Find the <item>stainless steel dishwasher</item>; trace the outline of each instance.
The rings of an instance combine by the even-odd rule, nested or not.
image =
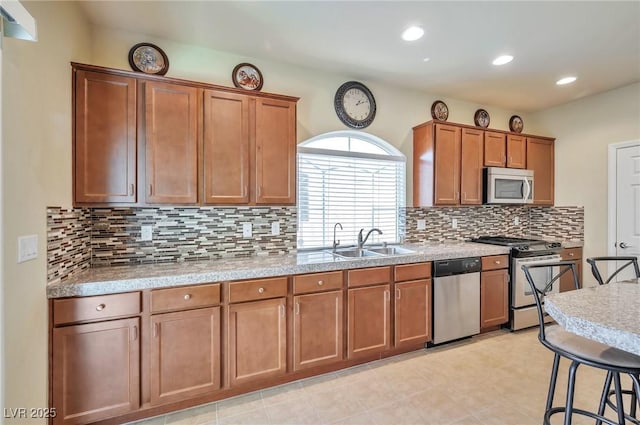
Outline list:
[[[433,300],[433,343],[437,344],[477,334],[480,330],[480,281],[481,259],[477,257],[438,261],[434,261]]]

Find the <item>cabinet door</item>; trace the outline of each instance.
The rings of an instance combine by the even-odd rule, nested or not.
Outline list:
[[[248,204],[250,199],[249,190],[250,147],[249,130],[249,97],[242,95],[211,90],[206,90],[204,94],[203,147],[203,203],[208,204]]]
[[[179,400],[210,392],[220,388],[220,307],[200,309],[151,316],[152,331],[150,364],[151,382],[151,403],[155,405]]]
[[[403,283],[396,283],[395,288],[395,346],[397,347],[403,344],[426,342],[431,340],[431,279],[425,279],[423,280],[411,281]]]
[[[128,413],[139,408],[140,371],[139,318],[134,318],[97,323],[53,328],[53,379],[52,398],[57,414],[53,421],[54,424],[84,424]]]
[[[75,77],[74,193],[74,202],[79,203],[136,203],[136,198],[136,79],[94,72],[77,71]]]
[[[508,274],[506,269],[501,270],[485,271],[481,273],[481,304],[480,308],[481,316],[481,328],[485,328],[500,325],[508,321]]]
[[[526,155],[527,163],[527,169],[534,171],[534,204],[545,205],[553,205],[554,201],[554,141],[545,139],[527,138],[526,141],[527,151]]]
[[[507,167],[512,168],[519,168],[524,169],[526,166],[526,140],[524,136],[520,136],[511,134],[507,134]]]
[[[256,199],[256,204],[295,204],[296,198],[296,103],[278,100],[257,98],[256,103],[255,119],[256,167],[256,179],[255,183]]]
[[[582,286],[582,248],[570,248],[568,249],[563,249],[560,253],[561,259],[564,261],[575,261],[576,267],[576,271],[578,275],[578,281],[581,288]],[[576,289],[575,286],[572,275],[567,271],[560,279],[560,292],[564,292]]]
[[[461,193],[460,204],[473,204],[477,205],[482,204],[482,180],[483,158],[483,131],[470,129],[462,129],[461,146],[460,191]]]
[[[298,296],[294,297],[293,343],[294,361],[294,371],[310,367],[322,365],[342,360],[343,352],[343,300],[342,291],[331,291],[333,292],[320,293]]]
[[[180,85],[148,81],[145,85],[145,123],[146,203],[196,204],[197,200],[198,156],[198,89]]]
[[[453,126],[437,124],[435,127],[435,154],[434,165],[435,169],[434,196],[434,203],[437,205],[454,205],[459,203],[460,175],[461,128]]]
[[[348,290],[348,358],[377,353],[390,348],[390,284]]]
[[[285,312],[286,298],[278,298],[269,300],[250,302],[239,304],[233,304],[229,306],[229,368],[230,382],[232,386],[258,379],[282,375],[286,372],[286,318]]]
[[[500,133],[488,131],[485,131],[484,138],[484,165],[490,167],[505,167],[506,163],[506,138],[504,133]]]

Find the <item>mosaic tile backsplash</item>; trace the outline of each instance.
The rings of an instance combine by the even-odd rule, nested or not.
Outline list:
[[[171,207],[161,208],[122,208],[64,209],[52,207],[47,209],[48,237],[48,283],[63,280],[72,272],[90,267],[205,260],[219,258],[281,254],[296,251],[297,218],[297,207],[238,207],[204,208]],[[399,212],[401,227],[405,233],[405,242],[412,243],[463,241],[479,236],[500,234],[519,237],[533,237],[554,240],[582,242],[584,229],[584,207],[488,206],[407,208]],[[153,225],[153,241],[141,241],[141,229],[143,225]],[[253,223],[253,238],[242,238],[242,223]],[[271,236],[271,225],[274,221],[280,224],[280,236]],[[425,230],[416,230],[419,219],[425,220]],[[457,229],[451,228],[454,217],[457,221]],[[513,224],[516,217],[519,224]]]
[[[47,211],[47,282],[52,283],[60,281],[75,271],[89,268],[91,264],[91,226],[90,209],[77,209],[67,210],[51,206]]]

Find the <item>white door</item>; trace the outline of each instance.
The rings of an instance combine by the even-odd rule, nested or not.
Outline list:
[[[640,143],[633,146],[621,147],[617,149],[616,166],[616,211],[615,256],[633,256],[640,257]],[[633,277],[633,271],[629,268],[620,278]]]

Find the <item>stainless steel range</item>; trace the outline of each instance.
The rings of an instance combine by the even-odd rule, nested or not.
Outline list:
[[[476,242],[510,247],[510,286],[509,290],[510,308],[510,329],[516,330],[538,325],[537,312],[533,295],[522,269],[522,265],[532,265],[543,264],[560,261],[561,244],[557,242],[549,242],[542,240],[517,238],[502,236],[483,236],[471,241]],[[538,269],[535,273],[555,273],[556,271],[549,269],[545,271]],[[553,286],[552,292],[559,292],[559,282]],[[536,281],[549,281],[550,279],[536,279]]]

